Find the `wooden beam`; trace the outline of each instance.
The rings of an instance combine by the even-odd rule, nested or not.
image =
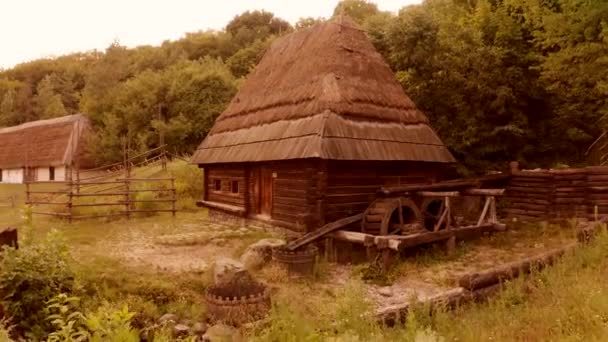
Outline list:
[[[446,190],[459,189],[471,187],[477,187],[481,186],[481,182],[478,180],[460,180],[458,181],[453,181],[439,182],[431,184],[418,184],[402,186],[390,187],[382,187],[379,191],[380,194],[385,195],[390,195],[399,194],[407,192],[413,192],[431,190]]]
[[[226,204],[217,202],[207,201],[202,200],[196,202],[196,205],[200,207],[204,207],[221,210],[240,215],[244,215],[245,213],[245,209],[241,207]]]
[[[364,213],[359,214],[344,218],[327,224],[320,228],[316,230],[306,234],[299,238],[289,243],[286,247],[290,250],[294,250],[315,240],[336,230],[348,225],[356,222],[362,220]]]
[[[489,197],[487,197],[482,211],[477,222],[477,226],[480,226],[483,222],[486,216],[488,211],[491,204],[491,198]]]
[[[491,196],[500,196],[504,195],[505,191],[505,189],[466,189],[462,191],[465,194],[470,195]]]
[[[420,191],[416,193],[416,194],[423,197],[457,197],[461,194],[457,191]]]
[[[551,264],[568,251],[573,250],[577,245],[577,243],[572,243],[560,248],[531,257],[523,259],[519,261],[509,263],[483,271],[465,275],[458,280],[458,284],[466,289],[473,290],[488,287],[516,277],[522,274],[530,273],[534,269],[539,269]]]

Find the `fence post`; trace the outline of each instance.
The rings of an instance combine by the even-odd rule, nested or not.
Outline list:
[[[67,207],[68,205],[68,221],[71,225],[72,222],[73,212],[73,204],[72,206],[73,200],[73,184],[70,180],[69,185],[68,202]]]
[[[176,215],[176,191],[175,184],[175,180],[172,176],[171,180],[172,198],[172,216],[175,217]]]
[[[27,180],[26,182],[26,204],[29,205],[30,205],[31,201],[30,194],[30,184]]]

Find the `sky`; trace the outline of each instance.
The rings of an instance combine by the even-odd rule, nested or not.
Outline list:
[[[209,29],[221,29],[235,16],[247,10],[264,9],[294,24],[301,17],[330,17],[338,0],[165,0],[4,0],[0,3],[0,68],[9,68],[17,64],[39,58],[57,56],[74,52],[97,49],[102,50],[116,40],[129,47],[141,45],[158,45],[165,40],[176,40],[186,33]],[[404,6],[421,2],[421,0],[375,0],[380,10],[396,12]]]

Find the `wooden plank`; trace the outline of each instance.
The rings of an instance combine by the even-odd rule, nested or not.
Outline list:
[[[493,196],[500,196],[504,195],[505,191],[504,187],[503,189],[466,189],[461,192],[468,195]]]
[[[218,209],[238,214],[242,215],[245,213],[245,209],[241,207],[229,205],[222,203],[201,200],[196,202],[197,206],[201,207],[206,207],[214,209]]]
[[[465,188],[470,187],[477,187],[481,186],[481,182],[474,180],[463,180],[461,181],[455,181],[439,182],[431,184],[417,184],[404,186],[388,187],[383,187],[378,191],[384,195],[392,195],[407,192],[429,191],[434,190],[448,190]]]
[[[458,197],[460,196],[460,192],[456,191],[419,191],[415,193],[419,196],[426,197]]]
[[[349,224],[362,220],[364,213],[359,214],[355,215],[338,220],[327,224],[322,227],[303,236],[289,243],[286,247],[290,250],[294,250],[311,242],[317,239]]]

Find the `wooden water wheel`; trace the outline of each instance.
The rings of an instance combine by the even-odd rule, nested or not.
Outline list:
[[[362,232],[374,235],[405,235],[422,230],[422,215],[419,209],[411,199],[404,197],[397,198],[380,198],[374,201],[366,210],[363,216],[362,223]]]
[[[426,230],[431,231],[443,230],[452,222],[454,222],[451,211],[446,213],[446,197],[424,197],[421,202],[420,209],[422,214],[423,226]],[[449,219],[445,219],[441,220],[441,216],[445,214],[450,216]],[[439,223],[439,226],[436,225]]]

